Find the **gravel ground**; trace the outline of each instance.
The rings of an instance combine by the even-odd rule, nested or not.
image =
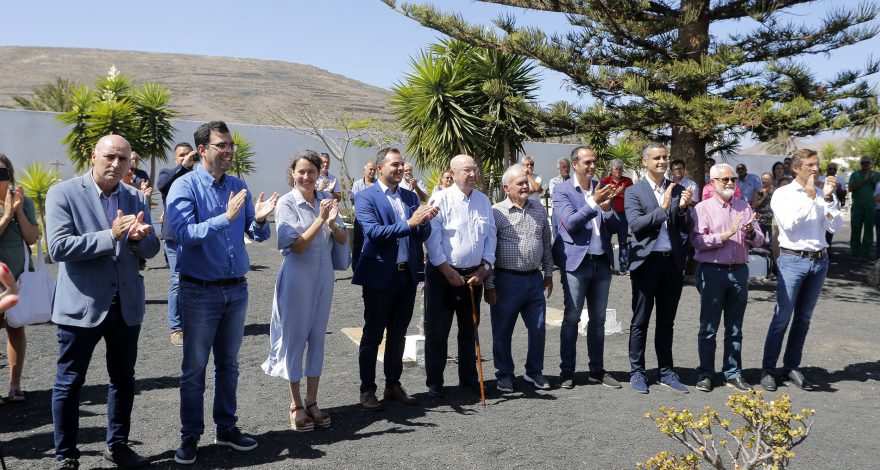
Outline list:
[[[333,417],[332,428],[297,434],[289,429],[287,383],[264,375],[259,366],[266,357],[274,278],[281,260],[272,242],[248,245],[253,269],[249,276],[251,303],[242,350],[238,404],[240,428],[258,438],[260,447],[246,454],[213,445],[213,429],[209,421],[195,468],[253,468],[268,469],[298,467],[333,468],[627,468],[663,449],[680,450],[673,441],[660,435],[644,412],[666,405],[697,410],[709,405],[723,411],[730,388],[680,395],[654,384],[649,395],[585,384],[585,372],[577,374],[578,386],[571,390],[557,389],[559,328],[548,326],[545,370],[555,389],[536,393],[518,376],[515,393],[501,397],[495,393],[489,321],[481,326],[485,376],[490,393],[485,407],[479,405],[478,397],[452,387],[446,400],[432,400],[425,395],[424,371],[416,366],[404,369],[403,386],[421,398],[420,406],[406,407],[393,404],[378,414],[359,410],[357,346],[339,330],[362,325],[361,290],[350,283],[350,273],[338,273],[327,339],[325,365],[319,402]],[[880,327],[877,290],[865,286],[867,267],[850,259],[844,242],[850,235],[846,231],[836,236],[830,274],[816,309],[804,356],[803,372],[822,387],[813,393],[782,385],[778,393],[791,393],[794,408],[816,408],[816,423],[809,439],[796,450],[793,468],[870,468],[876,466],[878,399],[878,331]],[[178,383],[181,349],[170,344],[165,317],[168,272],[160,254],[146,270],[147,312],[140,338],[135,405],[131,435],[136,451],[151,457],[156,468],[174,468],[173,453],[179,442]],[[54,326],[44,325],[28,328],[29,344],[24,380],[28,402],[0,407],[0,440],[9,469],[51,468],[53,455],[50,397],[57,349]],[[80,443],[82,468],[101,468],[106,418],[106,373],[102,343],[95,352],[92,368],[82,394]],[[760,355],[775,300],[775,286],[753,284],[745,320],[743,354],[746,380],[755,384],[759,379]],[[682,382],[694,386],[699,300],[695,287],[686,285],[678,314],[674,353]],[[606,337],[606,367],[621,381],[628,379],[627,343],[631,292],[629,277],[614,276],[609,308],[616,308],[625,332]],[[525,358],[525,329],[519,323],[514,335],[514,353],[519,375]],[[578,344],[578,370],[585,371],[587,361],[585,340]],[[563,308],[558,275],[549,307]],[[457,383],[454,365],[447,367],[447,384]],[[656,368],[656,359],[649,345],[647,366]],[[6,381],[6,360],[0,361],[0,377]],[[206,416],[210,416],[211,399],[208,393]],[[415,319],[410,332],[418,332]]]

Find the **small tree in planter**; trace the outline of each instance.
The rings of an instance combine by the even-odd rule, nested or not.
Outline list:
[[[729,397],[726,404],[732,412],[742,418],[745,424],[736,428],[732,421],[721,417],[718,412],[707,406],[704,411],[695,415],[687,409],[679,411],[672,407],[660,407],[656,413],[648,412],[646,417],[654,420],[660,432],[687,447],[690,451],[679,455],[668,451],[660,452],[646,462],[637,463],[638,468],[665,470],[698,469],[702,460],[717,470],[729,468],[724,460],[728,458],[732,468],[745,470],[757,468],[780,469],[785,468],[794,456],[793,448],[805,440],[812,427],[815,410],[805,408],[799,413],[792,413],[790,395],[782,393],[775,400],[767,402],[760,391],[753,391],[746,394],[735,393]],[[719,427],[724,435],[716,436]]]

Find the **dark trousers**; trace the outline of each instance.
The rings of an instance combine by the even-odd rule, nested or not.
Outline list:
[[[629,342],[629,357],[632,373],[645,373],[645,353],[648,325],[656,301],[657,310],[655,334],[655,348],[661,378],[673,373],[673,359],[672,348],[675,317],[683,286],[683,272],[676,267],[671,257],[666,257],[652,252],[641,265],[630,273],[633,295],[632,302],[633,314]]]
[[[89,328],[59,325],[57,334],[59,345],[56,377],[52,395],[52,410],[56,459],[79,458],[79,452],[76,446],[79,427],[79,413],[80,393],[96,345],[103,338],[106,345],[106,361],[109,378],[106,442],[109,447],[115,444],[128,442],[135,387],[134,376],[140,325],[131,326],[125,325],[117,300],[111,307],[104,321],[98,326]]]
[[[412,317],[416,291],[416,287],[411,280],[410,273],[406,271],[396,271],[387,289],[376,290],[364,287],[362,293],[364,305],[364,326],[359,351],[359,366],[361,383],[360,392],[375,392],[377,388],[375,381],[378,349],[383,337],[383,333],[387,332],[383,362],[386,388],[399,385],[402,372],[402,358],[404,351],[406,332]]]
[[[355,217],[353,224],[352,258],[351,269],[353,273],[360,257],[364,242],[364,238],[363,229],[359,221]]]
[[[628,262],[629,242],[628,244],[629,227],[625,212],[618,212],[619,224],[616,233],[617,239],[619,246],[618,261],[619,259],[619,271],[628,271]]]
[[[449,284],[441,272],[435,266],[427,266],[425,292],[426,311],[424,320],[426,384],[429,388],[439,387],[444,384],[444,371],[447,359],[448,337],[454,315],[457,319],[458,333],[458,374],[460,384],[472,384],[477,382],[476,358],[471,300],[468,286],[454,287]],[[479,322],[479,311],[482,292],[482,286],[474,286],[474,304]]]

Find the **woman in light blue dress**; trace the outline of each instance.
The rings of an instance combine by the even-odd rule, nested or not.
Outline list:
[[[321,162],[317,152],[305,150],[294,155],[289,169],[288,182],[294,189],[280,198],[276,206],[275,219],[278,243],[283,259],[276,281],[270,330],[270,354],[261,367],[269,375],[289,380],[291,399],[290,414],[291,428],[296,431],[311,431],[317,426],[328,427],[332,419],[317,406],[317,392],[323,363],[325,335],[328,321],[335,279],[331,255],[333,243],[346,244],[346,232],[338,211],[338,203],[330,193],[316,191],[316,183]],[[303,402],[300,391],[300,380],[304,374],[306,378],[306,398]],[[303,355],[306,364],[303,370]]]

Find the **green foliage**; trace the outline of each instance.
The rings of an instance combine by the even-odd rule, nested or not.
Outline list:
[[[433,45],[412,60],[412,72],[406,75],[405,82],[392,87],[391,105],[398,125],[408,135],[407,152],[415,157],[417,166],[422,169],[447,167],[451,158],[457,154],[467,154],[473,156],[485,175],[491,174],[494,166],[499,168],[514,163],[517,151],[522,151],[522,143],[528,136],[538,134],[531,113],[538,78],[534,75],[534,66],[523,57],[503,52],[471,46],[460,41],[447,40]]]
[[[238,131],[234,131],[232,137],[236,147],[233,157],[230,171],[235,174],[238,178],[252,174],[256,171],[257,164],[254,160],[255,153],[251,142]]]
[[[860,157],[869,157],[873,163],[873,167],[880,167],[880,138],[876,135],[871,135],[860,140],[858,147],[858,153]]]
[[[64,124],[71,127],[71,131],[61,142],[67,146],[67,153],[79,173],[90,166],[92,152],[98,140],[105,135],[117,134],[126,138],[134,151],[144,159],[149,158],[151,162],[151,179],[155,172],[156,160],[165,161],[171,146],[174,130],[171,121],[177,114],[168,107],[170,96],[168,89],[154,83],[147,83],[141,86],[135,86],[131,77],[121,74],[115,67],[111,67],[106,76],[99,78],[93,90],[85,85],[74,86],[70,93],[71,108],[57,118]]]
[[[27,165],[25,169],[16,177],[18,186],[22,188],[25,195],[33,200],[38,213],[42,229],[42,233],[45,233],[45,211],[46,195],[51,187],[61,181],[57,171],[46,166],[39,162],[34,162]]]
[[[444,12],[426,2],[409,3],[383,0],[386,4],[427,27],[473,45],[520,55],[567,76],[570,89],[597,101],[585,110],[555,105],[533,114],[544,123],[544,134],[577,133],[612,135],[627,131],[671,144],[672,151],[693,170],[695,179],[701,179],[706,152],[731,151],[747,133],[764,142],[785,132],[792,137],[812,135],[827,129],[841,129],[865,123],[871,113],[870,100],[876,103],[875,92],[864,77],[880,71],[880,61],[869,57],[864,66],[838,71],[830,80],[820,80],[799,60],[808,55],[821,54],[874,37],[878,33],[877,17],[880,7],[874,2],[840,2],[818,21],[792,21],[791,8],[812,0],[761,1],[703,0],[658,1],[618,1],[596,0],[549,2],[518,0],[485,0],[481,2],[562,13],[571,24],[570,30],[549,34],[540,28],[518,25],[513,14],[499,15],[492,26],[469,23],[461,14]],[[740,24],[726,33],[719,33],[715,24]]]
[[[613,145],[609,146],[601,153],[597,157],[598,168],[597,169],[597,174],[605,174],[610,172],[610,162],[615,159],[619,159],[624,162],[624,170],[637,170],[641,168],[640,147],[630,141],[621,140]]]
[[[822,147],[819,152],[823,163],[823,167],[826,167],[828,163],[835,159],[842,157],[838,146],[834,144],[829,142]]]
[[[659,407],[657,413],[647,412],[646,417],[652,419],[661,433],[685,446],[689,452],[677,455],[668,451],[661,452],[644,463],[638,462],[636,467],[670,470],[699,468],[700,459],[716,469],[727,468],[725,459],[736,469],[748,469],[759,468],[778,469],[785,468],[795,455],[792,449],[806,439],[812,427],[815,410],[803,409],[800,413],[792,412],[790,396],[784,393],[777,396],[775,400],[767,402],[760,391],[753,391],[746,394],[738,393],[729,396],[726,404],[745,424],[735,425],[731,419],[723,418],[708,405],[703,412],[695,414],[686,409],[679,411],[672,407]]]
[[[56,77],[55,82],[47,84],[40,88],[34,88],[32,98],[28,98],[20,96],[12,96],[13,99],[21,108],[40,111],[67,112],[73,108],[72,92],[79,85],[70,79],[64,79],[60,77]]]

